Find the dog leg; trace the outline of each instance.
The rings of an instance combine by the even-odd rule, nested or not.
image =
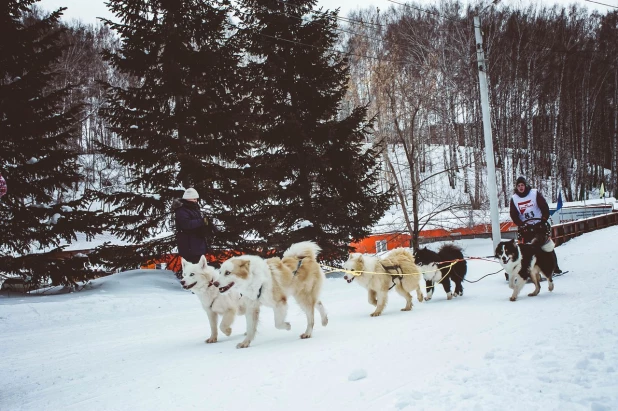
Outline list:
[[[381,316],[382,312],[386,305],[388,298],[388,291],[384,292],[385,291],[381,291],[377,293],[377,304],[376,309],[371,315],[371,317]]]
[[[509,288],[513,290],[515,289],[515,284],[516,276],[513,274],[505,274],[508,276],[509,284]]]
[[[513,283],[514,281],[513,289],[513,293],[511,297],[510,296],[510,301],[516,301],[517,298],[521,290],[524,286],[525,285],[525,281],[519,275],[515,276],[516,275],[510,275],[511,278],[514,278]],[[515,282],[515,278],[516,276],[516,280]]]
[[[311,302],[299,302],[299,304],[305,313],[307,318],[307,327],[305,333],[301,334],[299,338],[304,339],[311,338],[312,333],[314,325],[315,303]]]
[[[376,293],[375,291],[370,289],[369,291],[368,289],[368,301],[371,305],[376,306],[377,306],[377,300]]]
[[[230,336],[232,331],[231,326],[235,318],[236,313],[234,309],[229,309],[223,314],[221,323],[220,324],[220,329],[226,336]]]
[[[450,278],[446,277],[447,278],[443,278],[441,283],[447,296],[447,300],[451,300],[453,297],[451,290],[451,287]]]
[[[418,301],[422,303],[424,301],[424,297],[419,283],[416,288],[417,296]]]
[[[218,320],[218,314],[213,311],[209,308],[207,310],[206,309],[209,321],[211,330],[211,336],[207,339],[204,341],[207,343],[213,343],[217,342],[218,336],[217,324]]]
[[[432,297],[434,290],[435,287],[434,286],[433,280],[426,280],[426,284],[427,296],[425,297],[425,301],[428,301],[432,299]]]
[[[554,287],[553,278],[553,273],[556,271],[554,270],[548,275],[546,275],[543,271],[542,273],[545,278],[547,278],[548,282],[548,289],[550,292],[553,291]]]
[[[535,286],[535,290],[527,295],[531,297],[539,295],[540,290],[540,274],[537,272],[532,272],[531,275],[531,279],[533,283]]]
[[[395,288],[398,294],[400,294],[406,301],[406,306],[400,311],[411,311],[413,306],[412,302],[412,298],[411,294],[404,289],[401,283],[398,283]]]
[[[237,348],[247,348],[255,337],[257,329],[257,325],[259,317],[260,307],[259,302],[255,302],[247,307],[245,317],[246,315],[247,328],[246,337],[241,343],[237,344]]]
[[[324,306],[321,301],[318,301],[316,305],[318,311],[321,317],[321,320],[322,326],[326,326],[328,323],[328,318],[327,313]]]
[[[463,296],[463,287],[462,282],[460,279],[456,279],[455,282],[456,285],[455,288],[454,296]]]
[[[274,309],[275,326],[277,329],[290,330],[291,328],[290,323],[285,321],[287,316],[288,306],[286,301],[282,301],[277,304]]]

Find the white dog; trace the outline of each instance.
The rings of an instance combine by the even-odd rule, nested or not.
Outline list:
[[[420,285],[421,274],[415,263],[414,255],[407,249],[399,248],[390,252],[388,256],[382,258],[356,253],[350,254],[348,259],[343,266],[345,270],[356,272],[355,274],[347,273],[343,278],[349,283],[356,281],[360,285],[368,290],[368,302],[377,308],[370,316],[375,317],[381,315],[387,303],[389,291],[393,288],[406,300],[406,305],[401,311],[409,311],[413,308],[411,292],[416,291],[419,302],[424,300]]]
[[[304,338],[311,338],[314,322],[314,311],[316,307],[320,314],[323,326],[327,326],[328,320],[325,309],[319,298],[325,276],[316,260],[320,249],[314,242],[300,242],[292,245],[284,254],[283,259],[277,258],[272,258],[265,260],[257,256],[244,255],[229,259],[222,264],[217,285],[223,294],[237,289],[247,300],[246,318],[247,322],[247,331],[245,340],[237,345],[237,348],[247,348],[255,337],[261,304],[274,309],[275,325],[278,329],[290,330],[291,326],[286,320],[288,306],[287,299],[292,295],[307,315],[307,330],[299,337]]]
[[[245,308],[243,300],[238,292],[234,291],[222,295],[217,287],[213,285],[217,278],[217,273],[215,269],[207,264],[206,258],[203,255],[198,263],[194,264],[182,259],[182,277],[181,284],[184,289],[192,291],[199,299],[208,316],[211,330],[211,336],[204,342],[209,343],[213,343],[217,342],[218,335],[217,324],[219,314],[223,315],[220,325],[221,331],[228,337],[231,333],[231,327],[236,315],[241,315],[245,313]]]

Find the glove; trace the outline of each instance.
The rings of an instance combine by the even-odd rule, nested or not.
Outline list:
[[[203,220],[205,225],[208,225],[209,224],[208,219],[208,217],[204,217]]]

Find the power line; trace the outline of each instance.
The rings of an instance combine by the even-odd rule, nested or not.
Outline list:
[[[287,17],[293,18],[304,22],[316,24],[330,29],[331,27],[327,26],[326,24],[320,23],[314,20],[306,20],[301,17],[296,16],[282,11],[274,10],[268,8],[263,6],[257,6],[261,9],[274,14],[283,15]],[[379,42],[383,41],[383,39],[378,38],[367,35],[354,32],[337,27],[332,27],[333,30],[350,34],[356,36],[362,37]],[[249,14],[248,12],[244,14]]]
[[[351,19],[346,17],[342,17],[337,15],[333,17],[337,20],[340,20],[350,24],[356,24],[365,25],[367,24],[376,26],[381,27],[385,26],[383,25],[378,23],[368,22],[367,21]],[[274,0],[272,1],[286,5],[290,5],[291,4],[282,0]]]
[[[458,23],[462,23],[462,21],[449,17],[443,15],[437,12],[424,9],[405,3],[401,3],[394,0],[386,0],[388,1],[395,4],[416,10],[439,17]]]
[[[338,53],[344,55],[370,59],[381,61],[404,64],[404,61],[392,60],[387,59],[373,56],[362,55],[353,53],[346,52],[330,48],[328,48],[323,50]],[[317,46],[300,42],[293,40],[285,39],[281,38],[260,33],[257,33],[261,36],[281,41],[314,48],[319,49],[324,49],[321,47]]]
[[[608,7],[614,8],[618,9],[618,6],[611,5],[607,4],[592,0],[584,0],[587,2],[593,3],[601,5]]]

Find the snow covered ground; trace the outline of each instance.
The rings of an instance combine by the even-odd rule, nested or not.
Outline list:
[[[612,227],[575,238],[557,249],[561,268],[570,272],[556,279],[555,291],[550,294],[544,281],[538,298],[525,296],[534,286],[526,285],[518,302],[509,302],[510,291],[502,273],[488,277],[475,284],[464,283],[465,296],[447,302],[443,289],[438,289],[432,301],[420,304],[415,299],[413,312],[400,312],[405,302],[393,292],[384,315],[373,319],[364,289],[340,279],[328,279],[323,297],[331,321],[325,329],[317,323],[313,339],[301,340],[297,337],[304,329],[304,316],[293,302],[289,313],[293,331],[275,330],[270,309],[263,309],[258,335],[250,348],[239,350],[234,347],[243,337],[245,318],[236,319],[231,337],[222,336],[214,346],[203,343],[209,334],[207,318],[195,296],[183,290],[168,271],[131,271],[99,279],[82,291],[70,294],[0,297],[0,410],[325,410],[609,410],[618,408],[618,338],[617,266],[612,259],[618,227]],[[466,256],[491,256],[491,240],[461,240]],[[471,281],[501,268],[494,262],[471,260],[467,278]]]

